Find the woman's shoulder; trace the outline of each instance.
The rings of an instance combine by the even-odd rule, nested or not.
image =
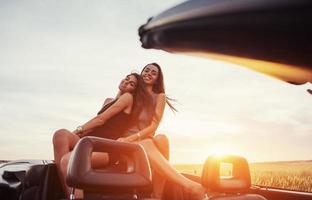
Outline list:
[[[160,93],[156,94],[157,99],[166,99],[166,94],[164,93]]]
[[[123,94],[121,95],[120,95],[119,99],[122,100],[133,100],[133,94],[127,92]]]

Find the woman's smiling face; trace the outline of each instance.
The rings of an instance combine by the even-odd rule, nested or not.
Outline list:
[[[159,69],[156,66],[152,65],[148,65],[142,70],[141,75],[143,80],[145,84],[152,85],[156,83],[158,78],[159,73]]]

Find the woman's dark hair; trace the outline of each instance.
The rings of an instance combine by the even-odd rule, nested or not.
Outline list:
[[[145,95],[145,93],[142,83],[141,79],[142,79],[140,75],[137,73],[130,73],[132,74],[128,74],[127,77],[130,76],[134,76],[137,80],[136,88],[135,89],[132,93],[133,94],[133,98],[134,102],[137,102],[136,101],[137,99],[141,99],[142,97],[140,96]],[[103,106],[99,112],[96,114],[98,115],[102,113],[117,101],[117,99],[116,99],[112,101]],[[135,103],[133,105],[134,105],[135,108]],[[137,98],[138,97],[140,98]]]
[[[139,119],[140,113],[144,110],[142,109],[146,109],[148,113],[149,113],[153,112],[155,108],[151,105],[153,105],[152,100],[147,92],[145,88],[144,82],[141,76],[142,75],[140,75],[136,73],[131,73],[134,74],[137,79],[137,84],[135,92],[133,94],[133,103],[130,120],[129,119],[128,126],[130,127],[135,126],[139,123]]]
[[[158,77],[155,84],[154,84],[152,89],[154,93],[158,94],[163,93],[165,94],[164,78],[162,70],[160,66],[156,63],[149,63],[142,69],[141,74],[142,74],[146,67],[150,65],[152,65],[158,68]],[[172,111],[177,112],[177,109],[172,105],[170,101],[175,101],[175,99],[172,99],[166,96],[166,102],[171,109]]]
[[[129,121],[125,122],[123,122],[123,126],[127,127],[128,128],[138,124],[138,118],[143,108],[147,108],[151,105],[150,101],[151,99],[147,93],[144,86],[144,82],[140,74],[136,73],[132,73],[126,76],[130,76],[132,75],[136,77],[137,81],[136,87],[134,91],[132,92],[133,98],[133,103],[132,110],[131,112]],[[102,107],[102,109],[97,113],[98,115],[102,113],[115,103],[118,100],[116,99]]]

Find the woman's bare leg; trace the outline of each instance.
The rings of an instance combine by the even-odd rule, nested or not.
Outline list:
[[[80,139],[79,137],[68,130],[64,129],[59,129],[61,130],[56,131],[54,135],[53,136],[54,158],[54,159],[57,169],[62,186],[67,196],[70,194],[70,190],[66,183],[67,168],[71,152],[79,140]],[[100,153],[96,152],[92,154],[91,164],[93,168],[99,168],[105,166],[108,162],[108,155],[105,153]],[[81,197],[83,192],[79,192],[79,191],[75,194]]]
[[[166,177],[163,176],[155,170],[152,169],[152,174],[153,180],[152,178],[153,184],[153,196],[151,197],[157,198],[161,198],[163,193],[166,181]],[[169,142],[168,138],[165,135],[161,134],[157,134],[153,139],[153,141],[157,148],[167,161],[168,159],[169,161]]]
[[[190,192],[197,196],[198,198],[202,198],[204,195],[205,191],[203,187],[198,183],[191,180],[187,178],[182,175],[174,168],[170,164],[160,152],[155,145],[151,139],[146,139],[139,142],[143,147],[145,149],[153,169],[163,176],[180,185]]]
[[[69,162],[71,154],[71,152],[66,153],[68,154],[63,155],[63,156],[60,162],[60,166],[61,174],[63,174],[62,179],[67,197],[69,197],[70,192],[71,192],[69,187],[66,184],[66,178],[68,167]],[[94,152],[93,154],[92,152],[91,164],[92,168],[98,168],[105,167],[108,163],[108,154],[106,153],[98,152]],[[75,197],[79,199],[82,199],[83,197],[83,191],[78,189],[76,189],[75,192]]]
[[[162,134],[157,134],[159,135],[154,136],[153,140],[156,146],[162,155],[168,160],[169,160],[169,141],[166,135]]]
[[[70,158],[71,154],[71,152],[69,152],[63,156],[60,162],[60,169],[63,176],[61,177],[62,181],[64,184],[64,190],[66,194],[66,195],[68,199],[71,191],[70,187],[67,186],[66,181],[66,176],[68,172],[67,171]],[[83,191],[78,189],[75,189],[75,198],[83,199]]]
[[[153,189],[152,198],[154,198],[161,199],[163,195],[164,189],[166,182],[167,179],[156,170],[152,169],[152,179]]]
[[[57,131],[56,131],[53,136],[54,157],[56,165],[57,164],[59,164],[61,159],[63,156],[64,155],[71,151],[79,140],[80,138],[76,135],[69,131],[65,129],[61,129]]]
[[[66,185],[65,179],[67,172],[67,163],[66,165],[65,171],[61,163],[64,156],[70,152],[74,147],[79,140],[80,138],[76,135],[69,131],[65,129],[61,129],[57,131],[56,131],[53,136],[54,159],[57,169],[60,180],[63,188],[65,192],[68,192],[68,188]],[[63,162],[66,162],[65,157]]]

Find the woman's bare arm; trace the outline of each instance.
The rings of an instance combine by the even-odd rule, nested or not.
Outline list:
[[[166,97],[164,93],[160,93],[162,94],[158,94],[156,101],[155,113],[152,119],[152,120],[151,124],[147,127],[143,129],[136,134],[129,136],[121,140],[130,142],[135,141],[137,141],[154,135],[158,127],[163,115],[166,103]]]
[[[130,106],[131,107],[133,103],[133,97],[131,94],[127,93],[126,93],[122,95],[121,95],[115,103],[102,113],[98,115],[83,125],[82,126],[82,134],[80,133],[79,133],[81,136],[84,133],[88,132],[98,126],[102,125],[109,119],[120,112],[121,112],[126,109]],[[77,130],[73,132],[77,134],[78,134]]]

